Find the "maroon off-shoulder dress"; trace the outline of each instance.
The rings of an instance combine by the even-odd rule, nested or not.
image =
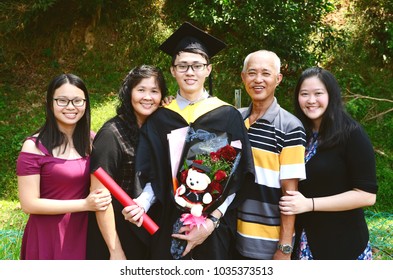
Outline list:
[[[77,260],[86,258],[87,220],[88,216],[88,212],[78,212],[54,215],[44,215],[30,214],[24,232],[22,242],[20,258],[28,260]],[[83,199],[88,195],[90,185],[89,162],[89,157],[70,160],[61,159],[51,156],[42,144],[38,145],[44,155],[21,152],[17,160],[17,166],[16,171],[18,176],[24,176],[40,174],[40,198],[64,200],[75,199]]]

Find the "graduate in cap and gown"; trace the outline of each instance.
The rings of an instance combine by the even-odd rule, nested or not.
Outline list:
[[[124,207],[123,214],[127,220],[140,226],[142,222],[141,217],[145,210],[161,228],[153,235],[151,247],[151,259],[231,259],[235,246],[236,220],[235,209],[242,200],[249,184],[254,180],[254,171],[250,145],[242,117],[236,108],[212,95],[212,85],[207,92],[204,85],[213,70],[209,59],[226,47],[225,43],[185,21],[159,48],[172,57],[170,70],[179,87],[175,99],[169,104],[153,113],[142,127],[136,158],[136,169],[138,182],[144,189],[143,193],[135,200],[139,206]],[[193,143],[203,142],[208,149],[213,147],[224,138],[224,145],[233,145],[237,150],[236,165],[222,185],[218,195],[204,208],[201,216],[204,222],[200,227],[178,222],[183,215],[187,215],[187,210],[179,206],[175,201],[175,194],[180,181],[185,162],[191,163],[195,158],[190,151]],[[176,152],[181,154],[179,166],[175,168],[172,161],[174,150],[170,150],[168,136],[178,129],[187,129],[185,146],[180,145]]]

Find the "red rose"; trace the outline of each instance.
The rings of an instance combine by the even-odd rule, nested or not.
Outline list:
[[[217,152],[211,152],[210,155],[211,160],[214,162],[218,162],[220,159],[220,154]]]
[[[203,164],[203,160],[193,160],[194,163],[199,164]]]
[[[183,171],[180,173],[180,178],[181,184],[186,184],[186,179],[188,175],[188,169]]]
[[[223,190],[223,188],[220,183],[216,181],[212,181],[209,186],[210,186],[210,192],[212,196],[216,198],[220,195],[221,195],[221,194]]]
[[[236,150],[231,146],[230,145],[226,145],[217,151],[220,155],[221,157],[227,161],[234,161],[234,160],[236,157]]]
[[[214,180],[218,181],[219,182],[220,182],[226,178],[227,178],[227,176],[226,172],[222,170],[218,170],[214,175]]]

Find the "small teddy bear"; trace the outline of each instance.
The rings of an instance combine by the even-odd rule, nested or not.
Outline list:
[[[212,202],[212,196],[206,190],[211,181],[208,175],[204,173],[198,172],[197,170],[190,168],[188,172],[186,180],[186,185],[182,184],[176,191],[175,196],[175,202],[179,205],[184,208],[189,208],[191,214],[197,217],[201,216],[204,206]]]

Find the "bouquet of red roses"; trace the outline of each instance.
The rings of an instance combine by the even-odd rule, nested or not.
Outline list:
[[[230,145],[230,142],[226,133],[211,133],[200,129],[195,131],[191,127],[186,138],[183,154],[183,164],[179,167],[177,179],[180,185],[174,192],[175,201],[180,209],[187,213],[195,214],[193,216],[205,216],[210,213],[220,205],[226,198],[229,190],[227,186],[240,158],[240,150]],[[194,205],[198,205],[199,210],[193,213],[192,209]],[[186,202],[180,202],[184,199]]]
[[[232,175],[236,169],[241,155],[240,149],[231,145],[226,133],[217,134],[208,132],[204,130],[193,130],[191,127],[186,138],[183,153],[183,163],[179,169],[177,179],[180,185],[175,187],[173,193],[175,204],[184,212],[174,226],[174,233],[183,225],[187,225],[191,228],[195,226],[206,226],[205,222],[207,215],[213,211],[227,198],[229,191],[228,185]],[[175,258],[179,258],[182,251],[178,248],[182,246],[180,241],[174,239],[172,243],[172,254]]]
[[[190,168],[198,170],[200,172],[205,173],[209,177],[210,181],[206,190],[212,197],[212,202],[219,198],[222,194],[226,183],[232,171],[233,166],[237,155],[236,149],[229,145],[227,145],[215,151],[208,154],[198,154],[189,167],[185,161],[183,171],[180,172],[180,184],[186,184],[187,179]],[[207,208],[207,204],[205,208]]]

